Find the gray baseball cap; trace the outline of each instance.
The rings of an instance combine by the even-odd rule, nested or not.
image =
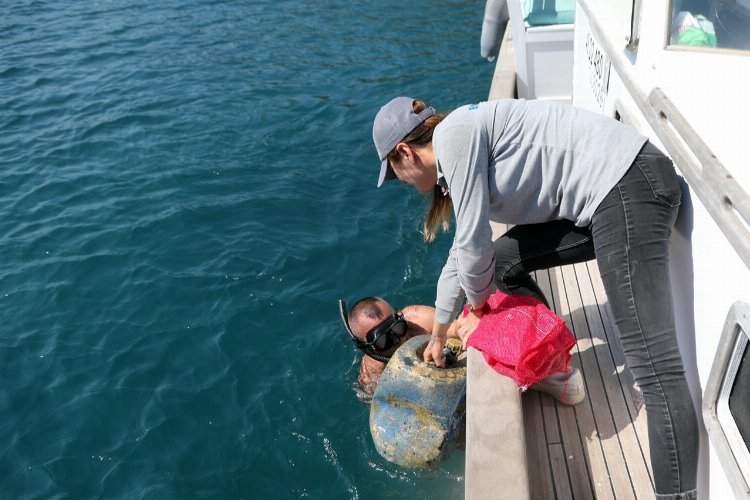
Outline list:
[[[408,97],[398,97],[393,99],[381,108],[375,118],[373,126],[373,138],[381,163],[380,175],[377,186],[379,187],[385,182],[396,178],[395,174],[388,164],[387,156],[395,147],[400,142],[426,119],[436,113],[435,108],[429,107],[418,114],[413,113],[413,102],[416,100]]]

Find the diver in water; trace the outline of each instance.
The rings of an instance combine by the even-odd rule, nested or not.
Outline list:
[[[378,297],[366,297],[356,302],[347,317],[344,301],[340,301],[342,318],[356,347],[364,353],[359,370],[358,381],[365,395],[372,396],[390,357],[404,342],[418,335],[429,335],[433,324],[435,310],[431,307],[420,305],[409,305],[400,310],[396,310],[386,301]],[[463,320],[459,319],[452,322],[448,330],[448,338],[460,338],[457,330]]]
[[[356,347],[364,353],[360,366],[358,381],[365,395],[372,396],[391,356],[404,343],[417,335],[430,335],[435,313],[435,308],[423,305],[409,305],[400,310],[396,310],[386,301],[378,297],[366,297],[356,302],[347,316],[345,301],[340,301],[340,311],[344,325]],[[530,388],[550,394],[562,403],[575,405],[585,397],[584,382],[579,370],[571,367],[569,373],[555,374],[534,384]],[[447,330],[448,338],[457,338],[465,346],[470,334],[464,324],[464,318],[460,317],[450,323]]]

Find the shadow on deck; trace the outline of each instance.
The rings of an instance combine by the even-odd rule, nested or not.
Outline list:
[[[587,399],[573,407],[561,404],[546,394],[529,391],[522,398],[531,499],[589,499],[628,498],[654,499],[649,457],[646,415],[641,395],[625,365],[624,359],[607,306],[596,263],[592,261],[536,273],[537,281],[558,315],[564,319],[577,338],[572,364],[581,370],[586,381]]]

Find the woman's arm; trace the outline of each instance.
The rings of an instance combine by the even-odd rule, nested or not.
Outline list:
[[[484,305],[491,293],[495,267],[492,243],[492,232],[489,222],[489,142],[482,132],[483,127],[469,122],[470,114],[455,125],[441,128],[434,139],[434,146],[437,160],[445,176],[453,204],[456,223],[454,242],[438,283],[436,303],[436,321],[447,324],[452,313],[457,307],[464,291],[469,303],[478,306]]]

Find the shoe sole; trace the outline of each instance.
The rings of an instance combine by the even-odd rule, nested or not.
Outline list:
[[[542,392],[546,393],[563,403],[569,405],[575,405],[583,401],[586,396],[585,387],[582,375],[578,369],[573,368],[567,381],[558,384],[544,380],[532,385],[530,388]]]

